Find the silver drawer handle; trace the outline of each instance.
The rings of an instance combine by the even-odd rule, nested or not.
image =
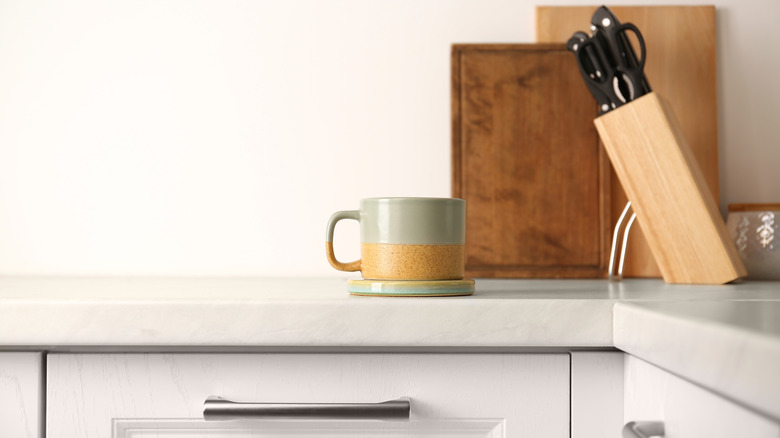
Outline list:
[[[661,437],[665,436],[664,422],[629,422],[624,426],[622,434],[624,438],[640,438]]]
[[[357,419],[398,420],[409,419],[411,407],[411,401],[409,397],[404,397],[384,402],[363,404],[355,403],[329,403],[317,404],[273,403],[235,402],[211,395],[204,403],[203,415],[205,420],[263,419]]]

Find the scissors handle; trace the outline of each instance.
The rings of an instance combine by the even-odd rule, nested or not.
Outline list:
[[[600,35],[602,41],[607,49],[609,58],[616,71],[620,73],[617,80],[625,82],[624,87],[631,90],[630,101],[651,91],[648,83],[644,75],[644,68],[646,56],[646,45],[642,34],[634,24],[630,23],[621,24],[615,15],[605,5],[595,11],[592,17],[591,23],[596,35]],[[632,32],[638,40],[640,53],[638,58],[628,37],[628,32]]]
[[[636,97],[649,93],[651,89],[644,73],[644,69],[646,57],[646,48],[645,41],[642,34],[634,24],[630,23],[625,23],[618,26],[615,32],[615,37],[613,41],[617,42],[618,53],[620,60],[618,64],[617,70],[629,76],[637,87],[638,94]],[[639,46],[640,54],[638,59],[636,55],[627,35],[628,31],[633,32],[637,39]]]
[[[592,34],[589,36],[583,32],[576,32],[567,43],[567,48],[575,54],[580,72],[591,92],[598,102],[601,115],[652,91],[644,74],[646,47],[643,36],[637,27],[631,23],[621,24],[611,11],[603,5],[592,15]],[[635,51],[629,33],[633,33],[639,45],[639,57]]]

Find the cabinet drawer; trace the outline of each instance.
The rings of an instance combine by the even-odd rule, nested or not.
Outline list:
[[[627,355],[625,365],[625,402],[624,417],[626,421],[663,421],[667,438],[702,437],[713,438],[729,438],[737,436],[756,438],[780,438],[780,424],[755,412],[633,356]]]
[[[350,435],[371,436],[451,436],[455,430],[459,436],[521,437],[567,437],[569,428],[569,355],[563,354],[297,354],[51,354],[48,359],[47,402],[47,436],[51,438],[87,437],[200,436],[271,436],[283,433],[287,436]],[[404,397],[411,398],[410,421],[395,422],[362,420],[246,421],[207,422],[203,420],[203,403],[211,395],[237,401],[288,403],[373,403]]]

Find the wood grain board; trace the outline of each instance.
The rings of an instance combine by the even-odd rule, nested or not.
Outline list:
[[[609,7],[621,21],[634,23],[643,34],[647,47],[646,75],[653,90],[668,98],[679,122],[680,128],[701,170],[705,182],[715,200],[719,200],[718,171],[718,140],[717,115],[715,7],[711,6],[685,6],[619,7]],[[589,32],[590,19],[597,6],[569,7],[541,6],[536,9],[537,41],[541,43],[564,43],[577,30]],[[643,233],[642,221],[638,220],[632,230],[627,251],[624,277],[658,277],[660,273]],[[618,217],[627,199],[616,174],[612,173],[611,179],[610,210],[612,219]],[[594,106],[596,102],[589,96]]]
[[[645,236],[665,281],[669,283],[700,284],[723,284],[748,275],[722,218],[718,207],[692,154],[670,105],[654,91],[596,119],[595,124],[614,168],[632,204],[638,221],[644,225]]]
[[[591,96],[583,84],[574,58],[562,44],[511,44],[507,45],[454,45],[452,49],[452,196],[467,199],[466,276],[472,277],[557,278],[599,278],[605,276],[608,259],[609,199],[608,161],[591,122],[598,114]]]

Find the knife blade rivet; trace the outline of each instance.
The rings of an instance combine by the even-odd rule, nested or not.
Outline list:
[[[602,25],[605,27],[609,27],[611,24],[611,20],[608,18],[604,18],[602,21]]]
[[[601,106],[601,110],[604,112],[606,112],[610,109],[608,104],[604,104]]]

